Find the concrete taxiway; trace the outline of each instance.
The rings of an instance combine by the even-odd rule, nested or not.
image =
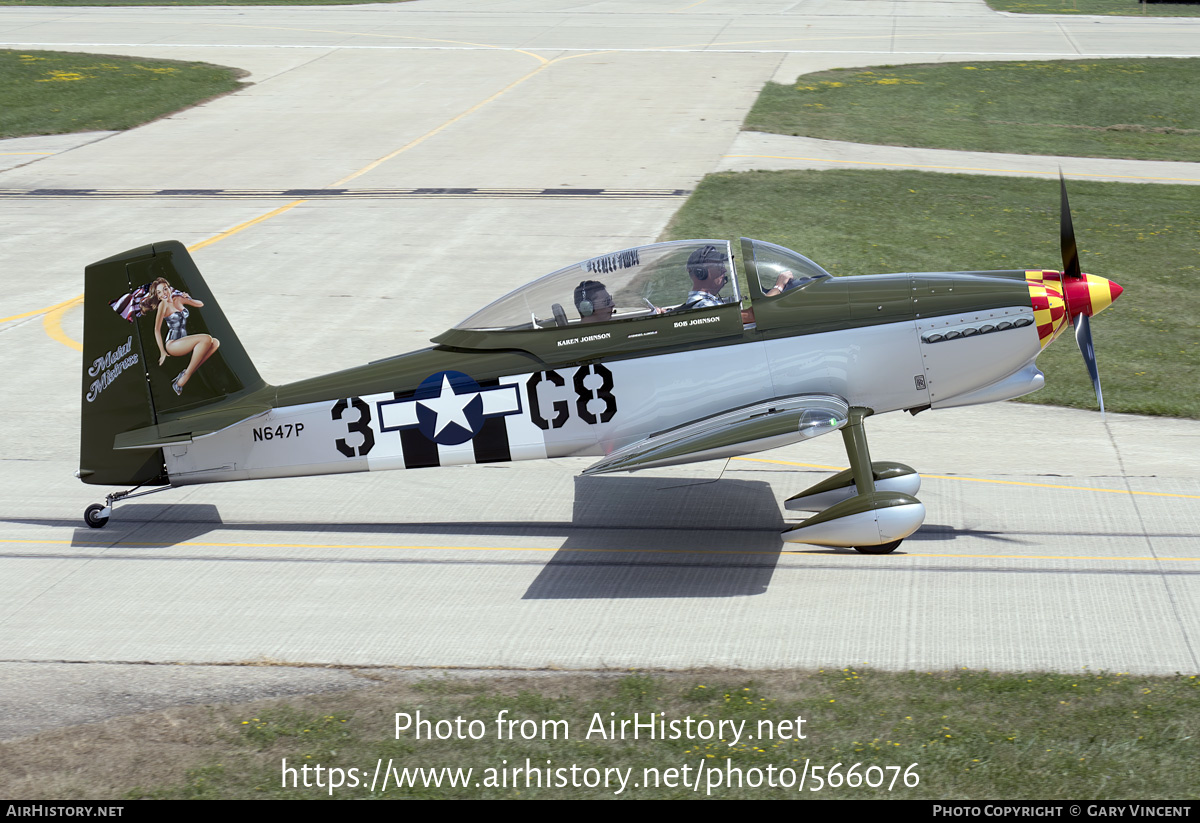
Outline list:
[[[0,46],[207,60],[248,70],[247,89],[125,133],[30,139],[0,143],[0,371],[7,385],[0,399],[0,679],[6,713],[36,705],[49,690],[20,666],[50,666],[78,691],[93,688],[77,664],[121,664],[131,680],[154,664],[297,663],[412,667],[619,668],[871,666],[1197,672],[1200,652],[1200,423],[1007,404],[870,420],[872,456],[909,462],[925,475],[926,526],[885,558],[781,544],[781,501],[846,461],[837,437],[741,460],[626,476],[579,478],[585,460],[190,487],[119,507],[107,529],[85,529],[79,515],[102,495],[71,477],[77,463],[82,272],[87,262],[168,237],[186,243],[264,378],[279,384],[426,345],[429,338],[515,286],[576,260],[656,239],[692,187],[711,170],[749,167],[739,155],[793,152],[797,144],[753,148],[738,128],[763,82],[828,67],[961,60],[1200,54],[1200,20],[1024,17],[991,13],[981,2],[666,2],[420,0],[393,6],[309,7],[0,9]],[[1106,161],[1071,161],[1070,174],[1087,175]]]

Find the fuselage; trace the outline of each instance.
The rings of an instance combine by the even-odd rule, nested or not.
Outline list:
[[[1032,272],[1020,271],[901,274],[835,278],[812,288],[754,301],[752,318],[733,303],[681,313],[635,315],[607,323],[482,333],[455,330],[435,339],[438,346],[271,390],[270,409],[222,430],[163,448],[168,477],[174,485],[260,478],[578,456],[604,456],[660,432],[722,412],[777,398],[808,394],[834,395],[876,414],[1004,399],[1034,390],[1042,385],[1033,360],[1066,324],[1061,312],[1048,323],[1038,321],[1038,300],[1048,293]]]

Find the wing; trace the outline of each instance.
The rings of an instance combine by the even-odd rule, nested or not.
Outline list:
[[[584,476],[620,471],[628,471],[743,455],[779,447],[841,429],[848,420],[849,404],[839,396],[820,394],[806,394],[772,400],[723,412],[656,433],[615,451],[583,471]]]

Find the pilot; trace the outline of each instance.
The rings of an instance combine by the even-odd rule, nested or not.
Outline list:
[[[721,296],[720,292],[728,282],[729,276],[726,255],[715,246],[708,245],[693,252],[689,257],[687,263],[687,270],[692,282],[692,289],[680,309],[701,308],[722,305],[734,299]],[[779,274],[775,285],[763,296],[774,296],[780,294],[794,278],[791,272],[785,270]],[[752,318],[747,322],[753,322]]]
[[[604,284],[598,281],[587,280],[580,283],[574,290],[574,301],[582,323],[597,323],[610,321],[615,313],[614,303]]]

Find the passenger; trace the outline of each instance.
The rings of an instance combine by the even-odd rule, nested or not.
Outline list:
[[[708,245],[694,251],[689,257],[687,263],[687,271],[692,283],[692,288],[679,310],[717,306],[730,302],[731,298],[721,297],[720,292],[728,281],[727,257],[719,251],[716,246]]]
[[[602,282],[591,280],[587,280],[580,283],[574,290],[574,301],[582,323],[597,323],[610,321],[616,312],[613,299]]]

